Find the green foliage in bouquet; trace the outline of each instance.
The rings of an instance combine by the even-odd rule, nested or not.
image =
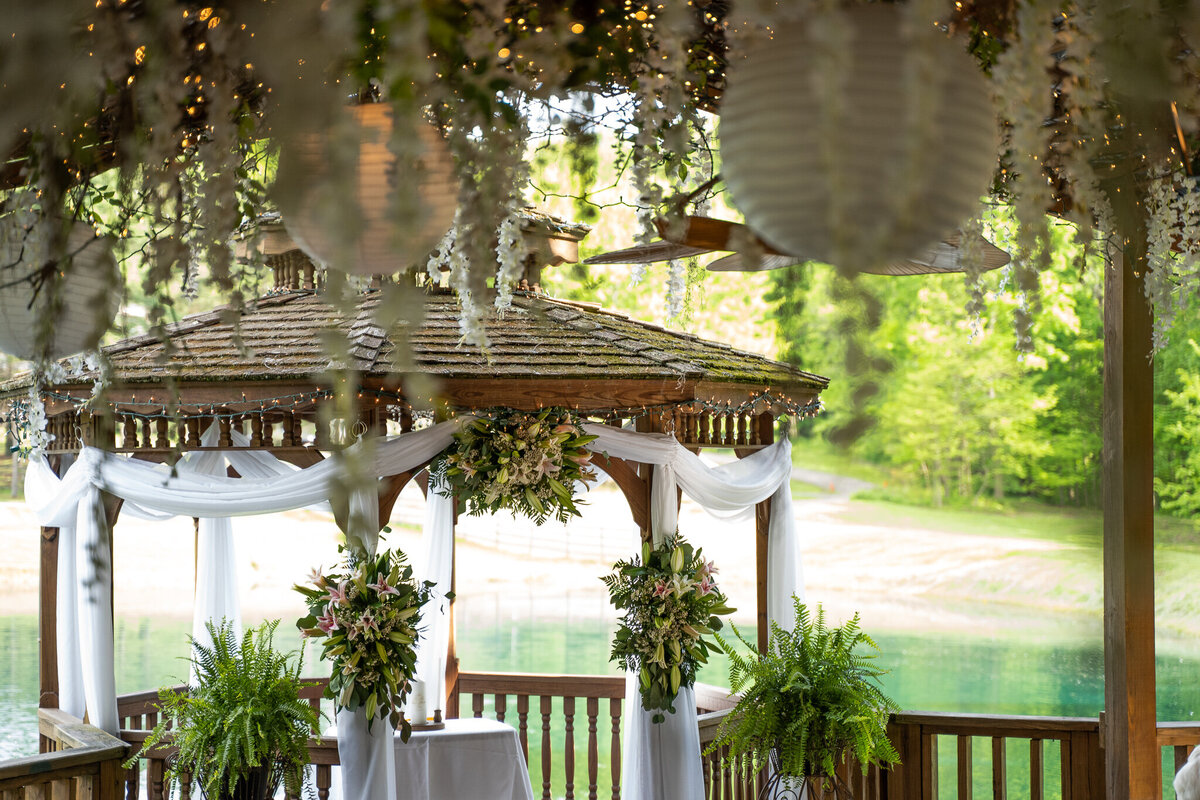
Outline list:
[[[207,624],[214,644],[211,648],[192,641],[196,685],[181,692],[166,687],[159,691],[161,718],[139,751],[126,762],[125,768],[133,767],[138,758],[166,741],[178,748],[178,756],[168,762],[166,778],[173,782],[187,775],[198,782],[206,798],[232,797],[239,782],[250,780],[251,769],[263,768],[277,781],[280,768],[288,796],[299,796],[308,758],[307,741],[318,725],[318,714],[299,694],[303,656],[293,660],[294,653],[277,653],[273,648],[273,636],[278,623],[278,619],[246,631],[239,644],[228,621],[217,627]]]
[[[493,407],[464,426],[455,436],[455,444],[433,461],[431,469],[438,492],[465,497],[470,515],[491,514],[503,509],[515,515],[519,513],[541,524],[551,517],[564,523],[572,516],[580,516],[573,494],[575,482],[595,480],[589,465],[592,453],[585,447],[597,437],[583,434],[579,418],[567,409],[554,406],[534,413]]]
[[[841,627],[828,627],[820,605],[814,620],[799,598],[793,598],[797,623],[792,633],[772,622],[768,652],[745,655],[718,635],[719,642],[730,658],[730,687],[743,695],[722,726],[707,752],[728,745],[731,759],[742,759],[752,774],[762,768],[774,754],[780,774],[793,777],[832,776],[848,754],[854,756],[865,772],[869,764],[893,764],[900,759],[886,733],[889,715],[900,708],[884,694],[878,678],[886,672],[871,663],[876,654],[854,652],[861,644],[877,650],[875,642],[860,629],[858,614]],[[734,626],[734,633],[747,649],[756,650]]]
[[[704,560],[700,549],[695,549],[677,535],[656,549],[644,542],[640,559],[616,562],[611,574],[603,578],[614,606],[625,611],[613,641],[610,660],[619,662],[626,671],[639,673],[641,701],[644,709],[656,711],[652,721],[659,722],[666,718],[661,711],[675,712],[673,702],[680,689],[694,684],[696,671],[717,648],[704,638],[722,627],[721,615],[732,613],[725,596],[717,589],[713,576],[717,570],[713,564]]]
[[[383,551],[374,556],[347,560],[345,573],[322,575],[320,569],[315,570],[308,584],[293,587],[305,597],[310,614],[296,622],[305,637],[324,637],[322,656],[332,662],[332,673],[325,696],[334,699],[338,708],[352,711],[364,708],[369,729],[375,719],[386,714],[407,742],[412,728],[402,711],[416,667],[416,645],[422,608],[431,597],[432,582],[416,582],[402,552]]]

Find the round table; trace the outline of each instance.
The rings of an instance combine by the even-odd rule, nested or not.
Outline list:
[[[484,718],[446,719],[444,730],[414,731],[406,744],[397,733],[393,740],[396,769],[396,800],[533,800],[533,794],[517,731],[507,724]],[[342,797],[340,768],[333,768],[331,797]]]

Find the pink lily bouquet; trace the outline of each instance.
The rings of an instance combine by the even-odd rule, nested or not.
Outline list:
[[[402,711],[416,667],[416,646],[422,607],[429,601],[433,583],[416,581],[402,551],[384,551],[375,555],[346,560],[346,573],[323,575],[320,568],[313,571],[307,584],[293,586],[305,598],[310,614],[296,622],[304,637],[324,638],[322,656],[333,663],[332,675],[324,696],[335,700],[338,709],[365,709],[369,728],[375,719],[386,714],[406,742],[412,730]]]
[[[693,685],[698,667],[707,662],[708,654],[720,649],[706,638],[722,627],[720,616],[733,613],[724,594],[717,588],[714,577],[717,570],[712,562],[704,560],[700,549],[695,549],[678,534],[653,550],[648,542],[643,544],[640,558],[617,562],[612,573],[603,578],[615,607],[624,611],[612,645],[610,660],[620,663],[626,672],[638,672],[643,709],[656,711],[653,722],[664,721],[663,711],[674,713],[674,699],[681,688]]]
[[[583,434],[580,419],[566,408],[553,407],[533,413],[504,408],[488,409],[455,434],[455,444],[433,461],[431,469],[438,492],[465,497],[470,515],[492,514],[504,508],[514,515],[519,513],[541,524],[551,517],[565,523],[572,516],[580,516],[574,496],[574,484],[595,480],[595,475],[590,466],[591,452],[585,447],[597,437]]]

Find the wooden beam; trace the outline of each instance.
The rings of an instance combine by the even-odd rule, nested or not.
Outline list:
[[[1146,268],[1144,227],[1126,234],[1122,248],[1116,249],[1106,272],[1104,322],[1105,345],[1103,426],[1105,715],[1105,747],[1107,797],[1122,800],[1147,800],[1161,798],[1161,767],[1156,735],[1155,656],[1154,621],[1153,371],[1151,361],[1151,315],[1141,280]]]
[[[638,465],[615,457],[610,457],[602,453],[593,452],[592,463],[611,477],[624,494],[635,522],[641,530],[648,530],[650,525],[649,512],[649,482],[638,474]]]
[[[759,651],[766,654],[769,642],[768,597],[769,549],[769,529],[771,500],[767,499],[757,504],[755,510],[756,573],[757,633],[757,642]],[[764,413],[755,417],[753,424],[757,426],[760,443],[765,446],[774,443],[774,417],[769,413]]]
[[[39,598],[39,708],[59,708],[59,685],[57,665],[57,566],[59,543],[59,528],[41,527],[40,531]]]
[[[59,543],[59,529],[41,527],[39,540],[39,708],[59,708],[59,679],[57,667],[57,566]],[[51,455],[48,459],[51,469],[57,474],[62,471],[62,456]],[[49,742],[40,736],[40,752],[45,752]]]
[[[454,407],[483,408],[495,405],[497,398],[503,398],[507,407],[529,410],[558,405],[580,409],[636,408],[695,399],[695,381],[617,379],[605,380],[558,378],[534,379],[521,378],[470,379],[451,378],[440,381],[438,396]]]

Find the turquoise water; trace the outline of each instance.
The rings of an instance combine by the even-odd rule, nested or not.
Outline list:
[[[1033,643],[1014,636],[879,632],[875,637],[881,648],[879,662],[890,670],[884,684],[904,709],[1012,714],[1096,716],[1103,706],[1103,654],[1098,637]],[[500,625],[493,614],[474,614],[465,601],[458,620],[458,652],[463,670],[593,674],[620,674],[607,659],[611,624],[604,619],[505,619]],[[0,616],[0,640],[9,644],[0,650],[0,718],[7,723],[0,731],[0,759],[36,752],[37,628],[35,616]],[[118,692],[152,689],[186,675],[186,638],[191,626],[186,621],[145,618],[117,621]],[[1178,642],[1160,642],[1157,669],[1160,719],[1191,720],[1200,706],[1200,655]],[[727,686],[724,663],[714,663],[702,670],[700,681]],[[321,670],[314,664],[306,672],[314,675]],[[281,624],[281,638],[290,631]]]

